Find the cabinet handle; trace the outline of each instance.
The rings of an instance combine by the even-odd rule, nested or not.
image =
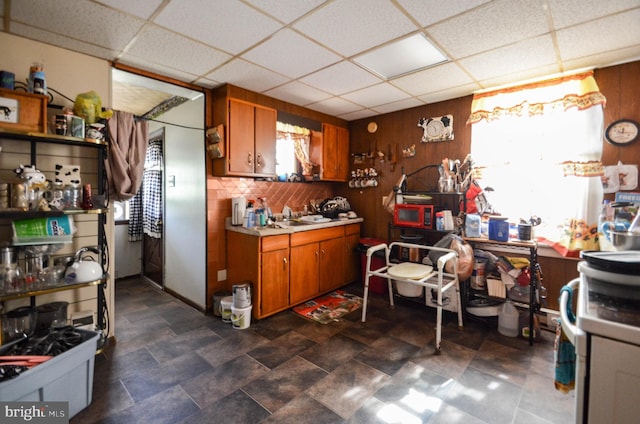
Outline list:
[[[249,166],[253,166],[253,162],[252,153],[248,153],[247,160],[247,162]]]
[[[262,157],[260,153],[257,153],[256,156],[256,167],[262,167]]]
[[[285,258],[287,257],[283,258],[283,264],[286,265],[287,263],[287,258]]]

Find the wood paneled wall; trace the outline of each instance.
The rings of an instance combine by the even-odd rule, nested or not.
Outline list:
[[[351,153],[383,151],[385,155],[393,144],[398,144],[401,148],[416,144],[416,156],[412,158],[399,158],[394,167],[388,160],[369,159],[363,165],[351,165],[352,169],[374,166],[380,173],[379,186],[374,188],[352,189],[343,186],[339,187],[339,194],[346,196],[354,209],[363,217],[362,236],[387,239],[387,227],[392,217],[382,208],[382,197],[390,193],[402,174],[402,167],[406,175],[427,164],[439,164],[445,157],[462,160],[470,151],[471,129],[466,123],[470,113],[472,95],[442,102],[350,122]],[[640,61],[595,70],[595,78],[607,101],[605,112],[605,126],[618,119],[626,118],[640,122]],[[578,275],[575,260],[556,258],[540,258],[545,276],[545,285],[549,291],[549,306],[556,310],[560,287]],[[420,143],[422,129],[417,126],[419,118],[440,116],[453,113],[455,140],[437,143]],[[628,146],[620,147],[609,144],[603,138],[603,164],[608,165],[616,164],[620,160],[626,164],[640,164],[640,141]],[[424,189],[435,184],[434,175],[422,171],[408,180],[408,189]],[[375,121],[378,125],[377,133],[369,134],[366,129],[367,122]]]

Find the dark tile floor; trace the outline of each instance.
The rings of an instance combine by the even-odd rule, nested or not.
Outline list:
[[[494,325],[468,320],[463,331],[457,329],[456,315],[446,312],[441,356],[434,355],[435,310],[403,300],[391,311],[384,296],[371,295],[366,323],[360,323],[361,309],[336,322],[324,325],[309,321],[289,311],[252,323],[249,329],[237,331],[217,317],[205,316],[148,283],[130,279],[116,282],[116,342],[95,358],[93,404],[72,419],[71,423],[280,423],[466,423],[565,423],[573,421],[574,394],[565,395],[555,391],[553,383],[553,333],[543,331],[540,339],[530,347],[525,339],[502,337]],[[350,293],[362,295],[360,284],[345,287]]]

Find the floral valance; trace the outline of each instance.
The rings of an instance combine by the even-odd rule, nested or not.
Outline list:
[[[505,116],[530,116],[541,115],[547,110],[559,109],[564,110],[575,107],[581,111],[600,104],[604,106],[606,99],[599,89],[592,72],[587,72],[510,88],[475,94],[472,102],[471,115],[466,123],[473,124],[483,120],[492,121]]]
[[[281,133],[298,134],[296,135],[310,136],[310,130],[306,128],[293,125],[277,121],[276,128],[277,132]]]

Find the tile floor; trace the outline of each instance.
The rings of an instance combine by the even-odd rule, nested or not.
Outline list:
[[[468,320],[463,331],[457,329],[456,315],[446,312],[441,356],[434,355],[434,310],[412,302],[402,301],[391,311],[384,296],[371,295],[366,324],[360,322],[361,310],[355,311],[342,320],[326,325],[306,320],[289,311],[252,323],[248,330],[235,330],[218,317],[205,316],[148,283],[135,279],[116,281],[116,342],[95,358],[93,403],[73,418],[70,424],[97,423],[322,423],[492,423],[567,423],[573,421],[574,394],[560,394],[553,387],[553,333],[543,331],[540,340],[530,347],[526,340],[501,336],[494,325]],[[351,293],[362,295],[361,286],[354,284],[344,288]]]

